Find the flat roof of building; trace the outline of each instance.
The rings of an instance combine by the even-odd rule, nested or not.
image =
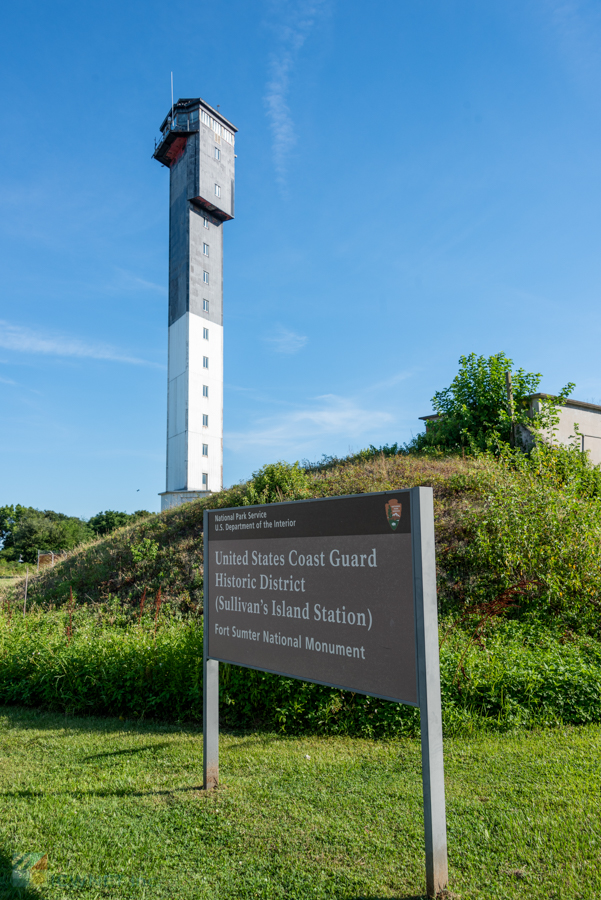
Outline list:
[[[569,407],[576,407],[601,412],[601,405],[593,404],[588,402],[576,400],[569,398],[562,404]],[[553,399],[554,396],[546,393],[538,393],[531,395],[526,399],[536,400],[537,399]]]

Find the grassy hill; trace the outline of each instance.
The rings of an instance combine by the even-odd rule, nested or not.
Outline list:
[[[434,489],[441,630],[441,660],[445,722],[448,729],[601,721],[601,501],[589,496],[548,462],[528,466],[491,458],[433,457],[367,452],[307,470],[280,464],[265,468],[250,481],[210,497],[149,518],[84,546],[30,581],[27,616],[22,614],[23,584],[3,590],[0,626],[0,700],[76,711],[198,720],[201,714],[202,600],[203,583],[202,524],[204,509],[309,497],[322,497],[428,485]],[[415,710],[256,672],[222,666],[223,720],[236,727],[264,721],[286,730],[387,734],[415,730],[417,722]]]
[[[103,604],[116,598],[136,616],[144,588],[153,593],[161,587],[163,601],[184,616],[195,613],[202,602],[202,529],[204,509],[239,506],[255,499],[252,494],[253,481],[143,520],[138,524],[120,529],[107,537],[81,547],[55,566],[44,570],[30,581],[28,595],[31,602],[48,607],[66,602],[71,587],[79,604]],[[436,461],[405,456],[382,457],[345,461],[307,474],[300,472],[291,488],[282,490],[276,482],[273,493],[281,492],[281,499],[298,499],[302,497],[323,497],[426,485],[434,488],[441,542],[446,545],[459,512],[473,496],[483,472],[481,464],[459,458]]]

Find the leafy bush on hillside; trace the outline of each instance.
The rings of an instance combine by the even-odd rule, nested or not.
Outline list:
[[[571,444],[567,445],[539,441],[528,455],[517,449],[513,450],[506,445],[500,448],[499,456],[503,464],[511,470],[519,472],[529,477],[535,477],[545,483],[554,487],[571,496],[586,499],[601,499],[601,467],[593,465],[590,461],[588,454],[581,451],[581,443],[579,429],[575,427],[576,434]]]
[[[506,596],[506,615],[530,622],[539,621],[560,632],[570,631],[593,634],[601,639],[601,504],[596,500],[583,500],[575,493],[559,489],[551,478],[546,478],[531,468],[516,472],[505,464],[488,461],[489,480],[477,503],[470,506],[459,516],[452,535],[439,535],[439,590],[443,612],[463,615],[472,608]]]
[[[540,430],[550,428],[556,420],[556,409],[575,388],[571,382],[556,397],[542,403],[542,409],[535,419],[530,416],[528,396],[536,392],[542,377],[540,373],[527,373],[521,368],[514,370],[512,361],[503,352],[486,357],[470,354],[459,358],[459,370],[448,388],[433,394],[432,403],[437,419],[429,421],[427,431],[416,436],[406,449],[410,452],[467,450],[471,454],[493,449],[496,453],[505,445],[513,444],[517,428]],[[507,372],[511,373],[513,398],[512,406],[508,401],[506,379]]]
[[[248,483],[243,499],[243,505],[253,505],[299,499],[308,499],[311,495],[311,481],[299,463],[290,464],[280,461],[273,464],[267,464],[253,474],[252,478]]]

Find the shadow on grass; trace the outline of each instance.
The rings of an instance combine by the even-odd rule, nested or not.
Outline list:
[[[194,734],[199,732],[193,727],[188,729],[173,725],[164,725],[154,722],[143,723],[113,718],[89,717],[69,717],[59,713],[20,707],[0,706],[0,718],[5,720],[4,727],[21,730],[57,730],[82,731],[110,735],[133,733],[157,732],[179,734],[183,731]],[[0,796],[13,799],[32,799],[52,796],[93,797],[126,797],[167,796],[188,792],[203,792],[202,784],[162,790],[139,791],[126,789],[89,791],[39,791],[35,790],[1,791]],[[85,756],[80,759],[82,763],[113,757],[126,757],[143,752],[163,749],[174,745],[168,742],[160,742],[153,744]],[[0,866],[4,864],[0,856]],[[0,888],[0,900],[3,896]],[[35,743],[35,739],[27,743]]]
[[[101,716],[92,713],[72,715],[59,711],[50,711],[32,707],[0,705],[0,719],[8,720],[7,727],[25,730],[66,729],[74,732],[81,731],[88,731],[108,734],[106,735],[132,732],[141,733],[148,732],[170,734],[187,733],[194,735],[202,735],[202,725],[191,723],[174,724],[158,720],[146,719],[142,720],[132,719],[122,719],[115,716]],[[223,729],[222,734],[228,733]]]
[[[90,755],[82,758],[81,762],[86,762],[101,759],[120,756],[127,756],[147,751],[156,750],[172,746],[169,742],[163,742],[161,743],[151,744],[141,747],[129,748],[122,750],[112,751]]]
[[[213,792],[204,792],[203,785],[196,785],[177,788],[161,790],[138,791],[125,789],[89,791],[70,790],[64,791],[39,791],[29,790],[0,792],[0,797],[15,799],[33,799],[47,797],[69,796],[73,798],[96,797],[108,798],[113,797],[122,797],[169,796],[189,792],[203,792],[210,796]]]
[[[76,714],[19,705],[0,704],[0,720],[8,720],[5,727],[26,730],[68,730],[73,732],[86,731],[109,736],[130,733],[141,734],[148,733],[170,735],[184,735],[190,738],[202,738],[202,723],[192,721],[177,723],[152,718],[136,719],[82,712]],[[225,726],[220,727],[220,736],[243,738],[237,745],[242,748],[246,745],[269,744],[306,737],[310,738],[321,737],[313,733],[301,734],[281,734],[274,731],[273,727],[267,728],[263,731],[259,723],[256,728],[232,728]],[[114,752],[124,754],[135,751],[124,750]],[[166,745],[149,745],[148,749]]]

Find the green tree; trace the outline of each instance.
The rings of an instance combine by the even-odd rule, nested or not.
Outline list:
[[[0,507],[0,538],[3,542],[0,557],[9,560],[18,560],[21,556],[25,562],[36,563],[38,550],[58,552],[71,549],[93,538],[93,533],[84,520],[49,510],[43,511],[17,504]]]
[[[87,524],[97,536],[102,536],[107,535],[116,529],[122,527],[147,516],[152,515],[147,510],[139,510],[131,514],[124,512],[109,510],[101,512],[90,518]]]
[[[471,452],[490,449],[497,450],[504,444],[509,444],[519,425],[534,431],[552,428],[557,419],[557,408],[573,390],[574,385],[570,383],[555,397],[543,405],[542,411],[535,420],[530,415],[529,396],[536,392],[542,377],[541,373],[528,373],[523,369],[514,369],[512,360],[502,353],[487,357],[473,353],[459,358],[459,370],[449,387],[435,393],[432,402],[437,418],[430,423],[425,434],[418,435],[408,449],[421,451],[429,449],[452,450],[466,449]],[[513,410],[508,403],[506,381],[506,371],[512,374]]]
[[[31,508],[18,504],[14,505],[7,505],[0,507],[0,541],[4,550],[7,546],[7,539],[10,539],[15,523],[21,519],[26,512],[31,511],[35,511]]]

